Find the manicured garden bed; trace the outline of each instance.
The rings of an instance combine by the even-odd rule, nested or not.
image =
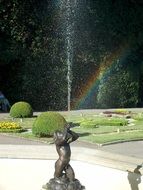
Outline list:
[[[135,113],[131,114],[131,119],[127,119],[125,116],[121,115],[121,117],[115,117],[117,116],[112,117],[108,117],[104,115],[96,114],[93,112],[94,113],[89,115],[84,113],[84,117],[81,113],[74,114],[70,113],[70,118],[68,114],[64,115],[65,119],[69,122],[71,122],[75,123],[75,128],[71,129],[77,132],[80,136],[79,140],[86,141],[99,144],[104,144],[108,143],[124,141],[137,140],[142,140],[143,138],[143,114],[139,113]],[[31,118],[22,118],[24,119],[16,118],[15,117],[14,122],[18,122],[22,128],[22,129],[32,129],[33,124],[36,118],[37,117],[33,117]],[[47,142],[51,142],[53,138],[46,138],[48,137],[42,138],[36,137],[32,134],[31,130],[27,131],[29,132],[17,134],[13,134],[13,135],[17,135],[21,137],[40,140],[43,141]],[[12,121],[12,118],[8,117],[7,120]]]

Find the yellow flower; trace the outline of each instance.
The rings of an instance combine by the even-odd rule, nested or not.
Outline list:
[[[0,129],[18,129],[22,128],[19,123],[7,121],[1,121],[0,124]]]

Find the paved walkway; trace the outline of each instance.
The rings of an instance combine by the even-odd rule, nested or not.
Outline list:
[[[113,144],[105,146],[98,146],[95,144],[80,141],[76,141],[71,144],[71,147],[82,147],[99,150],[113,153],[118,154],[129,156],[137,158],[142,158],[143,160],[143,150],[142,152],[143,146],[143,141],[134,141],[121,143]],[[0,134],[0,145],[36,145],[47,146],[48,144],[46,143],[34,140],[26,139],[18,137],[16,137],[5,135]]]
[[[0,134],[0,145],[46,145],[46,144],[38,142],[39,141],[34,141],[18,137],[16,137],[5,135]]]
[[[118,154],[125,155],[138,158],[142,158],[143,161],[143,141],[130,141],[132,142],[128,142],[113,144],[109,145],[102,147],[101,146],[101,150],[108,151],[116,154],[116,153]]]

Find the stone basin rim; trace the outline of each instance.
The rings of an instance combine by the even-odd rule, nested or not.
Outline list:
[[[136,167],[138,165],[142,164],[142,158],[139,158],[117,154],[101,150],[91,148],[81,147],[71,147],[72,154],[71,159],[71,160],[75,161],[79,161],[91,164],[104,166],[107,167],[117,169],[124,171],[128,170],[133,171]],[[0,159],[6,158],[9,159],[30,159],[49,160],[55,160],[58,158],[54,145],[49,145],[45,146],[37,145],[36,146],[30,145],[0,145],[0,150],[1,154],[0,155]],[[143,175],[143,172],[141,168],[141,172]]]

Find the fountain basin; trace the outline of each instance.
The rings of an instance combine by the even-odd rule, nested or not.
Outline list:
[[[43,184],[47,183],[49,180],[53,175],[54,171],[54,166],[55,160],[47,160],[27,159],[0,159],[0,189],[3,190],[40,190]],[[100,189],[105,190],[131,190],[131,188],[128,177],[128,172],[115,169],[94,164],[90,164],[85,162],[77,161],[71,161],[71,164],[75,171],[76,176],[80,181],[86,188],[86,190]],[[141,190],[143,190],[143,183],[138,183],[140,184],[134,184]],[[136,183],[136,176],[133,174],[131,178],[132,183]],[[141,176],[140,180],[142,181],[143,179]]]
[[[137,158],[125,156],[119,154],[115,154],[103,151],[96,149],[92,149],[84,147],[80,147],[72,146],[72,155],[70,164],[73,168],[75,172],[76,177],[86,188],[86,190],[100,189],[103,190],[134,190],[136,189],[143,190],[143,184],[142,182],[143,178],[141,174],[143,174],[142,168],[140,169],[141,175],[133,173],[134,169],[143,162],[141,158]],[[55,161],[57,160],[57,154],[54,145],[45,146],[35,145],[0,145],[0,184],[0,190],[41,190],[43,185],[47,183],[49,179],[53,178],[54,168]]]

